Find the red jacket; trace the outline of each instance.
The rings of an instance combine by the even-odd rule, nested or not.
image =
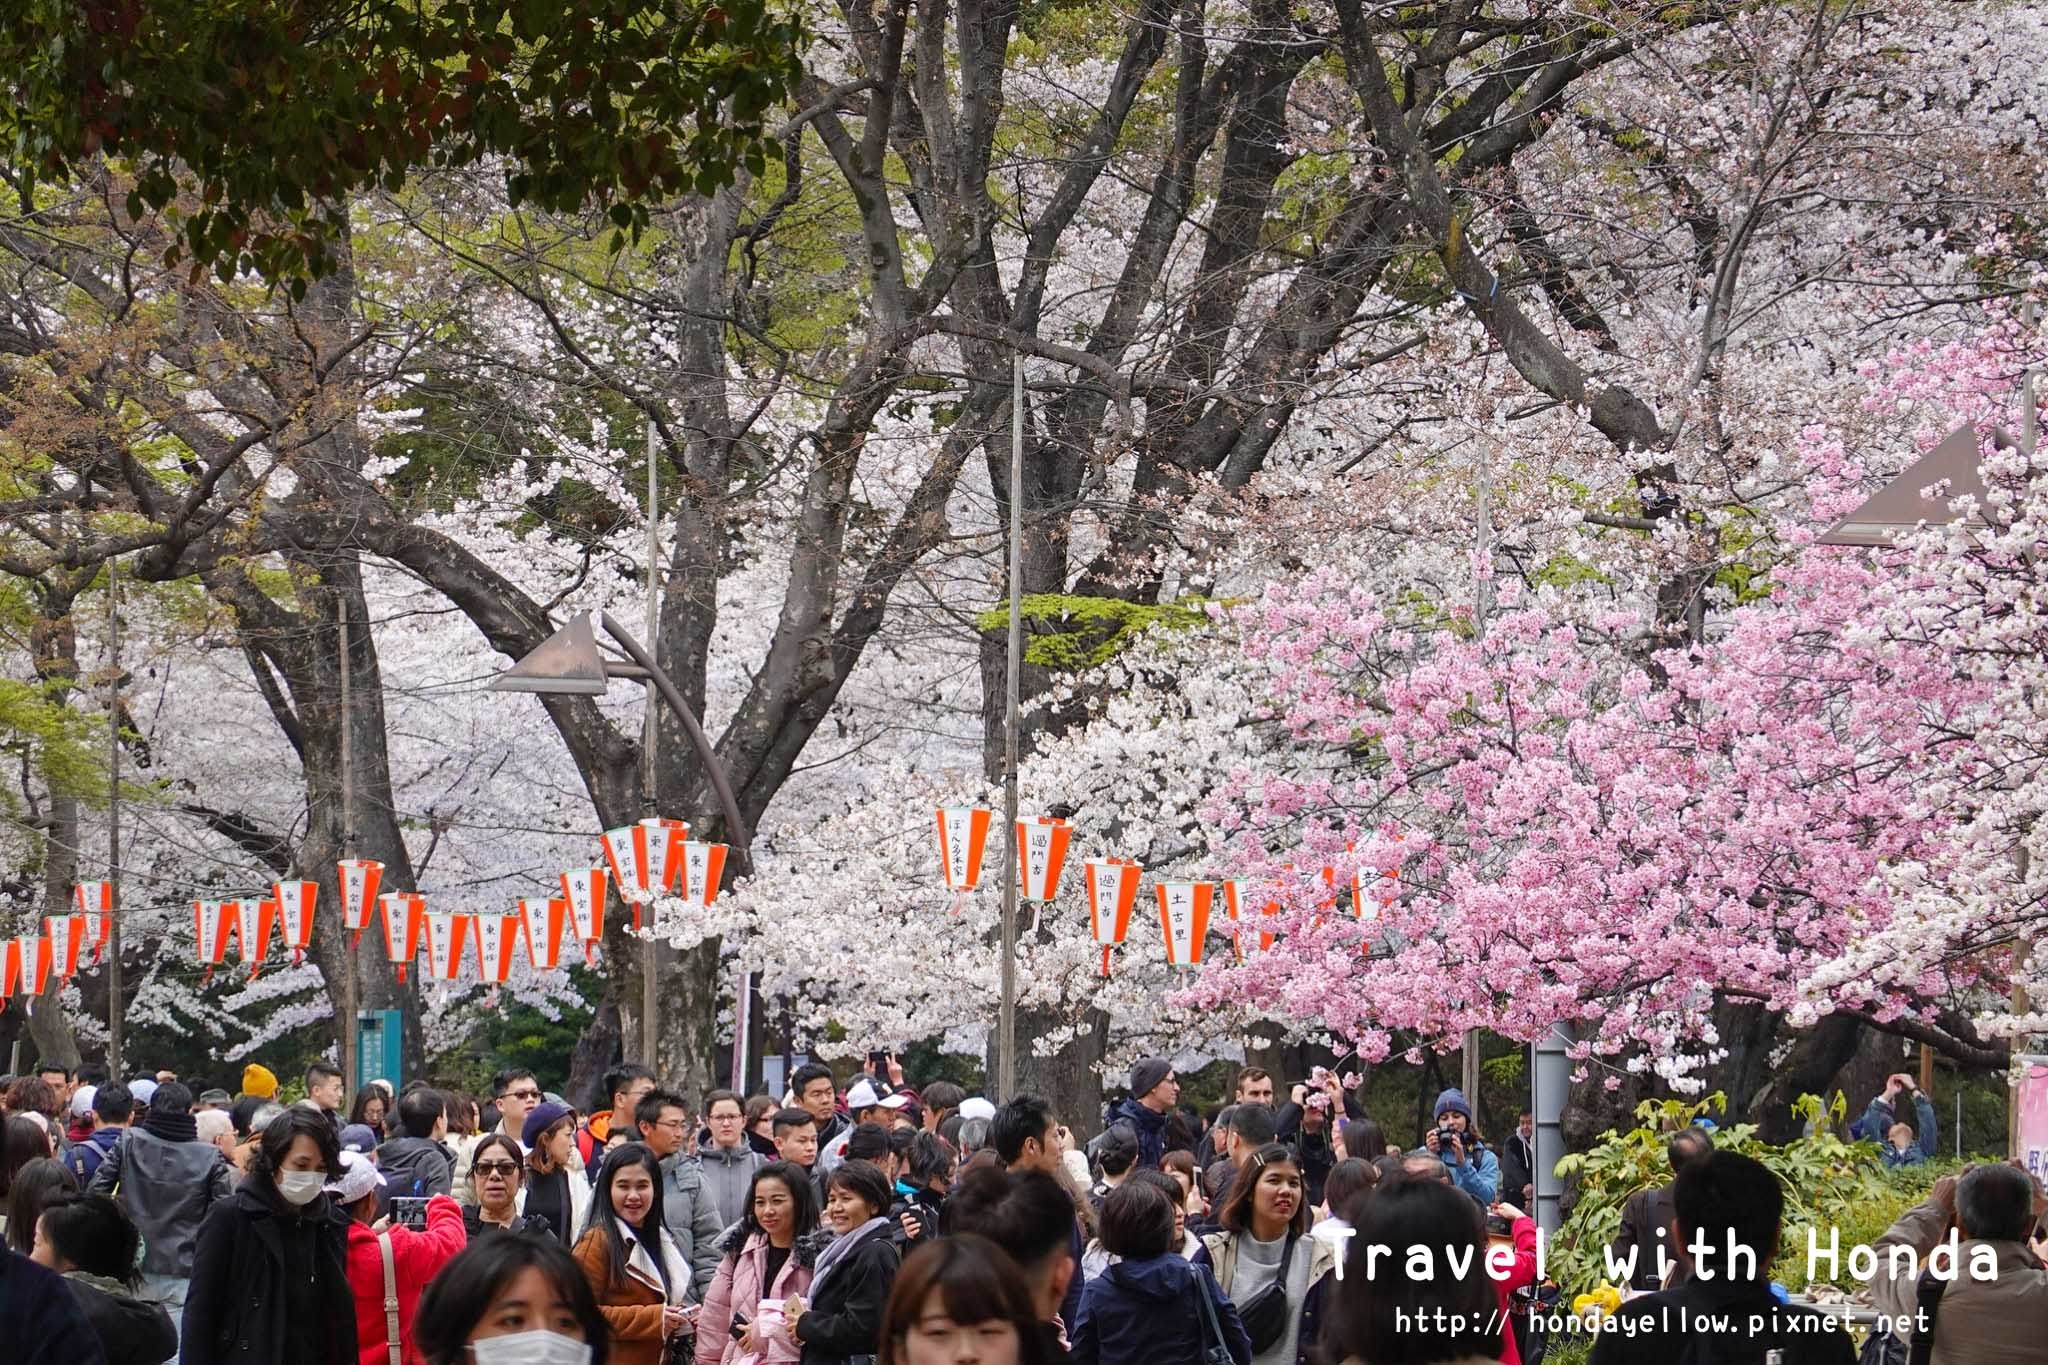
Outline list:
[[[389,1228],[397,1290],[402,1365],[425,1365],[412,1337],[414,1315],[426,1284],[466,1245],[467,1237],[460,1206],[451,1198],[440,1194],[430,1198],[426,1209],[427,1229],[423,1232],[401,1227]],[[347,1231],[347,1273],[355,1304],[360,1365],[388,1365],[383,1263],[376,1232],[360,1221],[350,1220]]]
[[[1523,1216],[1514,1220],[1512,1227],[1513,1259],[1505,1279],[1493,1279],[1503,1324],[1503,1339],[1498,1358],[1504,1365],[1520,1365],[1520,1357],[1515,1335],[1509,1318],[1514,1309],[1513,1290],[1537,1283],[1537,1242],[1536,1225],[1533,1219]]]

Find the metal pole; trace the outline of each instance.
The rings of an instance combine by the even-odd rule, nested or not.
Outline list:
[[[647,570],[645,631],[648,653],[658,656],[659,607],[659,536],[657,431],[651,416],[646,423],[647,497]],[[649,934],[643,950],[642,1033],[641,1052],[646,1064],[660,1072],[658,1023],[659,935],[654,932],[654,911],[651,903],[647,910]],[[642,779],[644,815],[657,816],[658,689],[652,677],[646,681]]]
[[[1571,1062],[1566,1052],[1572,1039],[1562,1022],[1553,1026],[1537,1044],[1532,1085],[1535,1093],[1532,1150],[1535,1208],[1529,1211],[1546,1237],[1554,1237],[1562,1223],[1561,1204],[1563,1181],[1555,1172],[1556,1162],[1566,1153],[1561,1121],[1570,1081]]]
[[[1008,583],[1009,595],[1005,714],[1004,807],[1004,862],[1001,931],[1001,991],[997,1056],[997,1095],[1004,1103],[1015,1097],[1015,967],[1020,869],[1018,861],[1020,686],[1022,655],[1021,579],[1022,575],[1024,373],[1021,352],[1013,357],[1013,374]]]
[[[120,644],[117,560],[108,559],[110,681],[109,688],[109,750],[110,782],[108,876],[110,901],[109,905],[107,959],[108,964],[107,1065],[110,1078],[122,1078],[122,1002],[123,988],[121,950],[121,855]]]
[[[341,726],[341,851],[344,861],[356,857],[353,817],[351,674],[351,650],[347,595],[337,594]],[[352,1094],[359,1086],[356,1036],[358,996],[356,953],[340,911],[341,878],[336,870],[338,943],[342,962],[342,1012],[339,1059],[346,1087]]]

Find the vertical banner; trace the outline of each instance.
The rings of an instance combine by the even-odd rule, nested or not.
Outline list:
[[[2015,1054],[2012,1059],[2011,1075],[2015,1078],[2013,1100],[2017,1113],[2017,1143],[2011,1157],[2020,1161],[2031,1175],[2048,1177],[2048,1056],[2033,1054]]]

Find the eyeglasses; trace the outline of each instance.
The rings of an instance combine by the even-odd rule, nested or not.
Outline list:
[[[676,1131],[683,1131],[687,1126],[685,1120],[677,1118],[661,1120],[652,1125],[659,1128]]]
[[[508,1160],[477,1162],[473,1168],[478,1175],[485,1176],[496,1174],[508,1176],[516,1173],[519,1169],[518,1164]]]
[[[528,1088],[516,1090],[508,1090],[503,1097],[520,1100],[538,1100],[543,1093],[537,1088]]]

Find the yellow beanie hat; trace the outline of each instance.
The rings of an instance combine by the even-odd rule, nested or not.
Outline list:
[[[247,1095],[266,1100],[275,1099],[278,1083],[276,1076],[268,1069],[259,1064],[250,1064],[244,1069],[241,1085],[242,1092]]]

